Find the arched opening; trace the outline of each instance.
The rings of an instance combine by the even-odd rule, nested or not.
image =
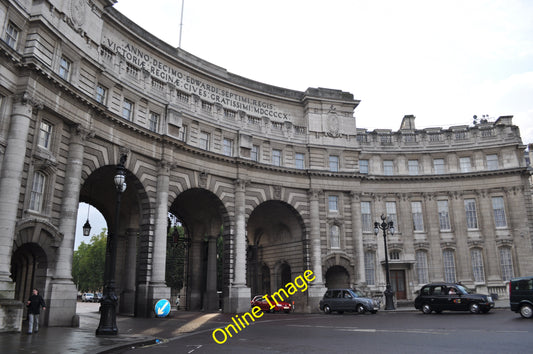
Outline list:
[[[282,201],[267,201],[256,207],[249,217],[247,225],[247,282],[251,289],[252,295],[274,292],[292,281],[292,276],[302,272],[309,267],[308,260],[305,256],[306,249],[305,228],[302,218],[292,206]],[[300,292],[291,296],[301,304],[307,303],[306,296]],[[272,274],[269,273],[272,268]]]
[[[343,266],[336,265],[329,268],[326,273],[326,284],[325,284],[327,288],[350,288],[350,277],[348,272]]]
[[[207,190],[199,188],[193,188],[179,194],[170,208],[170,213],[176,217],[178,221],[183,227],[184,236],[176,238],[176,242],[182,244],[175,247],[183,247],[183,288],[179,291],[180,301],[180,308],[192,310],[216,311],[222,307],[222,297],[229,296],[229,271],[229,266],[224,266],[230,258],[225,255],[230,251],[229,238],[230,228],[228,215],[224,206],[215,194]]]
[[[149,272],[145,272],[150,266],[152,260],[148,251],[151,238],[153,238],[149,204],[149,200],[142,184],[134,174],[126,170],[126,190],[121,194],[120,207],[120,214],[116,216],[117,204],[117,194],[114,179],[117,169],[117,165],[107,165],[96,170],[86,177],[80,192],[80,203],[90,204],[93,215],[97,212],[102,216],[107,227],[107,237],[111,236],[116,237],[117,249],[115,263],[115,294],[119,298],[117,313],[125,315],[146,315],[149,311],[149,306],[144,289],[149,284]],[[103,230],[94,227],[90,235],[98,234]],[[77,225],[77,232],[81,231],[84,222]],[[87,218],[82,214],[81,219]],[[104,224],[100,222],[100,227]]]
[[[28,299],[33,288],[39,289],[41,295],[45,296],[44,290],[47,284],[47,278],[48,258],[46,254],[39,244],[35,243],[25,243],[14,252],[11,262],[11,277],[16,284],[15,289],[15,299],[24,302]]]

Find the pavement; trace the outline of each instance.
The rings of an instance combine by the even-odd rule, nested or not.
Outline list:
[[[80,327],[40,327],[39,333],[27,334],[27,321],[23,321],[23,331],[19,333],[0,333],[0,350],[2,354],[29,353],[54,354],[77,353],[119,353],[131,348],[143,346],[150,346],[193,333],[208,327],[212,329],[227,324],[233,314],[196,312],[190,311],[176,311],[174,308],[166,318],[140,318],[117,315],[117,326],[119,333],[115,336],[96,336],[95,331],[98,326],[100,317],[98,303],[78,303],[77,312],[80,318]],[[390,310],[385,312],[393,312],[416,311],[412,306],[399,306],[394,310]],[[509,300],[495,300],[495,308],[509,308]]]

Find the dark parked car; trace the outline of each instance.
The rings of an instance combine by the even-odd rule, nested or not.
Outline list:
[[[360,313],[370,312],[373,314],[377,313],[380,307],[380,303],[377,301],[369,298],[363,297],[362,293],[357,290],[351,289],[328,289],[320,302],[320,310],[327,314],[331,313],[333,311],[337,311],[340,315],[345,311],[354,311]]]
[[[251,307],[259,306],[263,311],[274,312],[279,312],[283,311],[288,314],[293,308],[291,304],[287,302],[283,301],[276,301],[270,296],[263,296],[259,295],[254,297],[251,301]]]
[[[476,294],[471,292],[462,285],[453,283],[431,283],[423,286],[415,300],[415,308],[420,310],[425,314],[429,314],[434,311],[440,313],[445,310],[456,311],[469,311],[472,313],[480,313],[478,312],[488,313],[494,306],[494,301],[490,295]]]
[[[533,277],[522,277],[520,278],[514,278],[510,280],[509,286],[510,306],[512,311],[517,312],[524,318],[533,318]]]

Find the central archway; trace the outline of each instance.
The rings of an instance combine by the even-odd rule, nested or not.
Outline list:
[[[220,199],[213,192],[200,188],[192,188],[179,194],[170,208],[170,212],[178,218],[185,230],[185,241],[187,246],[184,269],[185,275],[183,283],[183,289],[180,293],[180,307],[190,310],[214,311],[221,308],[222,301],[221,296],[228,296],[229,275],[227,262],[229,258],[224,255],[229,248],[229,235],[230,229],[228,213]]]

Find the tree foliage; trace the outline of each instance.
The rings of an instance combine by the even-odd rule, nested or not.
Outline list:
[[[92,236],[89,243],[82,242],[76,251],[74,251],[72,273],[73,280],[80,292],[94,292],[102,289],[104,284],[105,255],[107,239],[107,232],[106,228],[103,228],[100,234]]]

